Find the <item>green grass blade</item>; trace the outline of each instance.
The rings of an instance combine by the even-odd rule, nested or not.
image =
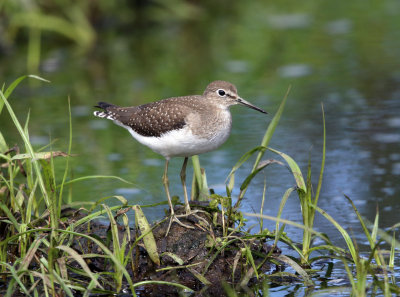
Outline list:
[[[17,272],[16,272],[18,276],[18,279],[13,279],[11,280],[9,284],[10,290],[14,287],[15,281],[19,284],[18,280],[22,277],[28,268],[40,245],[44,239],[43,237],[39,237],[30,245],[29,249],[23,258],[20,264]]]
[[[24,285],[17,272],[14,267],[4,262],[0,262],[0,264],[6,266],[10,272],[13,278],[9,281],[6,294],[3,296],[7,297],[9,296],[10,297],[14,295],[15,288],[15,284],[18,284],[20,288],[25,294],[26,296],[30,296],[29,292],[28,291]]]
[[[266,150],[266,147],[260,146],[258,146],[245,153],[234,166],[228,176],[227,179],[229,178],[243,165],[255,152],[264,151]]]
[[[240,188],[241,191],[248,187],[252,179],[262,170],[266,167],[274,163],[277,163],[283,165],[281,162],[274,160],[265,160],[267,161],[262,161],[256,169],[257,170],[253,170],[246,178],[242,184]]]
[[[149,255],[150,259],[158,266],[160,266],[160,260],[155,239],[153,233],[152,234],[152,229],[139,205],[135,205],[133,208],[135,212],[135,221],[137,224],[143,236],[143,240],[146,250]]]
[[[314,205],[318,205],[318,201],[322,184],[324,169],[325,165],[326,149],[326,127],[324,109],[322,102],[321,104],[322,113],[323,123],[323,144],[322,157],[320,173],[316,192],[313,203]]]
[[[311,206],[314,207],[320,213],[329,221],[332,223],[341,234],[345,241],[354,262],[355,263],[357,264],[358,262],[359,257],[355,246],[351,238],[348,233],[344,230],[344,228],[340,226],[341,225],[335,221],[327,212],[316,206]]]
[[[238,297],[238,295],[235,290],[230,284],[225,281],[222,281],[222,286],[225,292],[227,297]]]
[[[262,216],[264,207],[266,195],[266,177],[264,180],[264,184],[262,198],[260,210],[260,213]],[[263,219],[259,219],[260,225],[260,232],[262,233],[264,231],[263,224]]]
[[[183,265],[184,263],[184,261],[177,255],[171,252],[164,252],[160,255],[163,256],[167,256],[174,260],[174,261],[180,265]]]
[[[122,203],[122,206],[127,206],[128,201],[125,197],[116,195],[115,196],[111,196],[102,198],[93,203],[90,209],[90,211],[93,211],[97,206],[101,204],[105,201],[109,199],[113,199],[114,198],[118,200]]]
[[[187,268],[187,270],[191,272],[191,274],[201,282],[204,286],[209,286],[213,284],[209,281],[209,280],[194,269],[190,268]]]
[[[110,223],[110,228],[112,236],[112,240],[113,248],[114,253],[118,253],[120,246],[119,234],[118,227],[110,208],[107,205],[103,204],[102,205],[102,206],[105,210],[108,216]]]
[[[373,247],[374,249],[375,243],[377,240],[378,227],[379,219],[379,214],[378,209],[377,211],[374,222],[371,234],[371,238],[374,245]]]
[[[255,152],[260,151],[265,151],[266,149],[265,147],[259,146],[245,153],[239,160],[232,169],[227,178],[225,182],[229,179],[229,181],[227,187],[227,196],[230,197],[234,186],[235,174],[235,173]],[[242,200],[247,189],[247,187],[244,187],[241,191],[239,195],[238,199],[234,207],[234,208],[238,208],[239,207]],[[253,178],[251,176],[251,178],[248,182]]]
[[[395,258],[395,232],[393,232],[392,240],[391,242],[391,246],[389,262],[389,267],[393,269],[394,268]]]
[[[32,159],[34,159],[35,154],[27,136],[24,131],[15,114],[12,108],[8,102],[6,98],[2,92],[0,92],[0,97],[6,106],[13,121],[20,135],[23,140],[26,147]],[[35,160],[32,160],[37,177],[38,177],[39,185],[41,189],[47,207],[52,207],[51,202],[48,195],[41,173],[38,163]],[[53,218],[51,223],[55,223],[55,218]]]
[[[97,281],[99,276],[100,275],[96,274],[94,275],[94,279],[90,281],[90,282],[84,292],[83,297],[87,297],[91,296],[91,292],[96,286]]]
[[[258,150],[259,152],[256,158],[251,174],[253,174],[257,169],[261,160],[261,159],[264,154],[266,146],[267,147],[278,124],[281,116],[283,112],[286,101],[290,92],[291,87],[290,85],[278,109],[269,125],[261,143],[261,146],[254,149],[245,154],[239,161],[232,170],[228,177],[231,177],[236,170],[255,152]],[[244,187],[241,191],[239,195],[238,201],[235,206],[235,207],[239,205],[247,190],[247,187]]]
[[[69,167],[69,156],[71,155],[72,147],[72,121],[71,110],[70,97],[68,97],[68,101],[69,121],[69,140],[67,156],[65,168],[63,178],[60,185],[60,188],[58,200],[58,210],[61,211],[61,206],[64,188],[65,183],[67,178]],[[67,201],[70,202],[72,201]]]
[[[20,227],[20,225],[17,220],[9,209],[5,204],[1,203],[0,202],[0,207],[6,215],[7,217],[10,221],[14,227],[19,233]]]
[[[329,243],[329,239],[322,233],[316,231],[311,228],[307,227],[306,226],[286,219],[278,218],[271,216],[263,214],[263,215],[259,214],[249,213],[243,213],[244,216],[256,217],[262,219],[266,219],[277,222],[282,223],[296,227],[301,229],[306,230],[311,233],[314,234],[319,237],[323,240]],[[307,260],[303,255],[301,251],[295,246],[297,245],[291,245],[292,248],[297,251],[299,255],[303,260],[307,261]],[[282,239],[280,239],[288,244],[290,244],[288,242]]]
[[[314,286],[314,284],[312,280],[305,270],[299,265],[294,261],[288,257],[284,255],[280,255],[276,257],[276,258],[290,266],[302,277],[306,286]]]
[[[254,270],[254,272],[258,280],[258,275],[257,268],[255,264],[254,258],[253,258],[251,250],[247,245],[245,245],[246,255],[247,260],[249,261]]]
[[[7,100],[11,94],[18,85],[26,78],[32,78],[46,82],[50,82],[49,81],[45,79],[35,75],[26,75],[22,76],[13,81],[8,88],[4,91],[4,95]],[[2,110],[4,106],[4,102],[2,101],[0,101],[0,115],[2,111]],[[3,91],[4,90],[0,91],[3,92]]]
[[[286,219],[278,218],[276,217],[263,214],[263,215],[251,213],[243,213],[243,215],[252,217],[256,217],[266,219],[277,222],[282,223],[296,227],[302,229],[307,229],[312,233],[321,238],[325,241],[328,242],[329,240],[323,233],[310,229],[299,223],[294,222]]]
[[[281,215],[282,215],[283,209],[291,193],[296,189],[295,187],[291,187],[285,191],[285,193],[280,203],[279,209],[277,215],[277,219],[280,219]],[[275,231],[276,233],[275,240],[274,244],[277,244],[279,234],[278,230],[280,229],[279,225],[279,221],[276,221],[276,226]]]
[[[117,176],[113,176],[97,175],[93,175],[89,176],[85,176],[77,178],[64,182],[63,186],[68,185],[77,182],[93,179],[115,179],[125,183],[133,185],[134,184],[130,182]],[[57,186],[60,187],[60,186],[61,185]]]
[[[307,193],[307,189],[305,184],[303,176],[299,167],[295,161],[289,156],[286,154],[271,148],[267,148],[271,151],[281,156],[286,161],[289,166],[292,173],[296,181],[297,187],[305,192],[303,193]]]
[[[12,82],[10,86],[5,90],[4,95],[5,98],[8,98],[13,91],[19,84],[22,80],[23,80],[28,76],[21,76]],[[4,106],[4,102],[0,100],[0,115],[2,111],[2,110]],[[3,92],[3,91],[4,90],[0,91]]]
[[[378,230],[378,213],[375,219],[375,221],[373,231],[374,229],[372,236],[370,233],[366,225],[364,220],[361,216],[361,215],[351,199],[346,195],[344,195],[347,200],[349,201],[353,208],[354,212],[355,212],[365,234],[370,245],[371,249],[374,249]],[[375,260],[378,265],[382,265],[380,258],[376,255],[375,256]]]
[[[205,178],[205,173],[202,173],[201,167],[198,154],[191,157],[193,168],[194,173],[193,176],[194,180],[194,184],[198,190],[197,194],[198,194],[198,197],[193,197],[197,195],[192,195],[191,196],[194,201],[195,200],[202,201],[206,201],[208,200],[209,192],[207,181],[206,176]],[[193,192],[196,193],[196,191]]]
[[[50,81],[39,76],[35,75],[27,75],[28,78],[32,78],[48,83],[50,83]]]
[[[83,258],[82,257],[82,256],[78,254],[75,250],[70,247],[63,245],[59,245],[61,246],[57,246],[56,248],[65,252],[69,254],[69,256],[75,260],[82,268],[90,279],[100,288],[103,289],[103,288],[99,282],[97,281],[97,277],[93,274]]]
[[[149,280],[147,281],[143,281],[135,283],[134,286],[135,288],[138,287],[150,284],[159,285],[168,285],[177,287],[186,291],[190,293],[191,292],[193,292],[194,291],[186,286],[182,285],[178,283],[169,282],[165,281],[153,281]]]
[[[7,151],[8,150],[8,146],[4,138],[2,133],[0,131],[0,153],[3,153]]]
[[[348,262],[344,260],[346,259],[342,259],[342,261],[344,265],[348,277],[350,282],[353,289],[353,291],[356,286],[355,280],[354,279],[353,274],[347,263]],[[356,295],[351,295],[354,296],[358,296]]]
[[[128,283],[130,288],[131,288],[131,295],[136,296],[134,289],[135,286],[136,288],[137,283],[134,285],[130,276],[126,269],[119,259],[100,241],[93,237],[89,235],[84,234],[66,230],[58,229],[54,230],[54,231],[71,235],[85,238],[93,242],[98,245],[101,250],[111,259],[115,267],[121,271]],[[36,229],[37,232],[41,232],[52,231],[52,229],[48,228],[42,228],[40,229]],[[0,242],[0,245],[3,244],[4,240],[3,242]]]
[[[261,145],[263,147],[267,147],[278,124],[281,116],[283,112],[286,102],[287,99],[291,89],[291,86],[289,86],[287,91],[279,107],[272,120],[268,126],[267,130],[262,140]],[[264,153],[264,151],[260,151],[257,157],[253,167],[253,172],[257,168],[260,161]]]
[[[234,239],[228,241],[222,242],[221,246],[219,246],[217,250],[210,259],[204,268],[202,274],[204,276],[208,270],[208,269],[216,258],[220,252],[221,252],[228,246],[232,243],[239,240],[238,238],[234,238]]]
[[[48,270],[49,274],[47,274],[50,278],[53,294],[53,296],[57,294],[54,294],[56,290],[54,284],[58,283],[59,285],[63,290],[66,295],[70,297],[74,297],[74,295],[69,287],[65,281],[57,272],[55,269],[52,269],[50,263],[45,258],[41,258],[40,261],[43,266]]]
[[[346,256],[346,250],[342,248],[330,244],[328,245],[319,245],[315,247],[313,247],[308,250],[308,254],[311,254],[312,252],[319,251],[328,251],[336,253],[343,256]],[[311,259],[310,262],[312,262]]]

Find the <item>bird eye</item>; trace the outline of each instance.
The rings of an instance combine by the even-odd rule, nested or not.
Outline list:
[[[222,89],[218,89],[217,92],[219,96],[224,97],[226,94],[224,90]]]

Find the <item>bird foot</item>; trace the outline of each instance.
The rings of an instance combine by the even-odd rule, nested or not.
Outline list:
[[[194,227],[187,225],[183,224],[178,218],[179,217],[187,217],[187,215],[177,215],[173,214],[170,219],[167,231],[165,235],[166,238],[170,230],[170,228],[173,222],[175,222],[182,226],[183,227],[190,229],[195,229]]]

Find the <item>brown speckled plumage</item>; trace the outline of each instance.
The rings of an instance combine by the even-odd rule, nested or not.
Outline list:
[[[100,102],[99,107],[103,108],[107,114],[111,116],[113,120],[119,121],[120,123],[129,127],[142,136],[158,137],[171,130],[175,130],[183,128],[186,124],[185,117],[195,105],[192,97],[175,97],[134,107],[120,107],[112,105],[104,106],[104,103]]]

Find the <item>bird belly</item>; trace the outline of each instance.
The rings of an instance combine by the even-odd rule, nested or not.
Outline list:
[[[207,152],[214,150],[224,143],[228,137],[230,132],[230,128],[219,131],[210,138],[205,138],[194,135],[190,129],[186,126],[184,128],[177,130],[173,130],[166,133],[159,137],[153,137],[143,136],[135,132],[132,128],[126,126],[122,126],[127,129],[130,133],[137,141],[153,150],[155,152],[169,159],[171,157],[187,157]]]

